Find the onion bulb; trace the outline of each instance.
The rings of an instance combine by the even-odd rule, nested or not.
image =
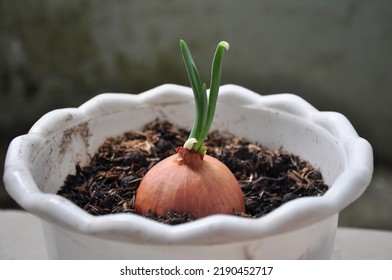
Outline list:
[[[137,192],[135,204],[136,211],[141,214],[146,214],[151,211],[159,216],[166,216],[170,209],[178,213],[190,213],[195,218],[199,218],[214,214],[233,214],[236,212],[244,212],[244,200],[242,191],[237,180],[227,166],[218,160],[205,154],[202,158],[198,153],[180,147],[177,154],[168,157],[157,164],[146,173],[142,180]]]
[[[213,60],[211,73],[210,92],[209,97],[207,93],[206,84],[201,82],[199,74],[188,47],[182,39],[180,45],[190,81],[193,91],[196,107],[194,123],[188,139],[182,147],[177,148],[177,153],[159,162],[148,171],[143,178],[136,194],[135,205],[137,213],[145,215],[151,212],[159,216],[167,216],[169,209],[181,214],[186,213],[190,214],[195,218],[199,218],[214,214],[231,214],[244,211],[244,197],[239,184],[232,172],[220,161],[205,154],[207,150],[204,143],[213,121],[218,94],[221,74],[221,64],[224,50],[229,48],[229,44],[223,41],[218,44]]]

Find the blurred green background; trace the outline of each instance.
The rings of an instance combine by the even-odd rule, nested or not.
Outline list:
[[[273,1],[250,0],[246,1],[224,0],[197,1],[183,0],[156,1],[148,0],[141,1],[25,0],[0,0],[0,166],[2,176],[5,155],[9,142],[18,135],[25,134],[35,121],[46,112],[57,108],[78,106],[98,93],[107,92],[121,92],[138,93],[164,83],[188,84],[178,44],[180,38],[185,39],[192,50],[202,76],[208,81],[210,62],[217,42],[224,39],[230,43],[230,51],[225,57],[222,83],[238,84],[265,95],[284,92],[291,92],[303,97],[320,110],[337,111],[347,116],[361,136],[372,144],[375,155],[375,172],[373,182],[364,195],[341,214],[340,225],[392,230],[392,150],[390,146],[392,135],[392,1],[387,0]],[[0,190],[0,208],[14,208],[18,206],[7,196],[1,181]]]

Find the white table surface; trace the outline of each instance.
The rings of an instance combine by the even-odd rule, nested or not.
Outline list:
[[[48,259],[46,252],[45,245],[39,219],[23,211],[13,210],[0,210],[0,259]],[[337,259],[350,259],[354,260],[363,259],[392,259],[392,232],[386,231],[352,228],[339,228],[337,232],[334,256]]]

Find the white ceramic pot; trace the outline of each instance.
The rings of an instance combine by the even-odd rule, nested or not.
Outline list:
[[[324,196],[300,198],[289,202],[261,218],[251,219],[225,215],[214,215],[185,224],[173,226],[166,225],[132,214],[117,214],[102,216],[92,216],[68,200],[56,194],[68,174],[75,172],[75,164],[87,165],[90,158],[107,137],[119,135],[128,130],[139,130],[147,123],[157,118],[164,119],[182,127],[190,128],[193,120],[194,105],[191,88],[175,85],[163,85],[138,95],[124,94],[100,94],[78,108],[69,108],[52,111],[41,118],[31,129],[28,134],[15,138],[10,145],[5,162],[4,182],[7,190],[20,206],[42,219],[49,257],[65,259],[292,259],[323,259],[332,257],[339,212],[359,197],[370,183],[373,170],[373,157],[371,145],[358,135],[348,120],[342,114],[331,112],[320,112],[298,96],[290,94],[281,94],[262,96],[239,86],[227,85],[221,87],[213,128],[229,132],[273,149],[281,147],[309,161],[322,172],[325,182],[331,187]]]

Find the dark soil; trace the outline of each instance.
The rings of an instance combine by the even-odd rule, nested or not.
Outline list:
[[[68,176],[58,193],[93,215],[101,215],[119,213],[135,213],[134,201],[136,191],[144,175],[154,164],[170,155],[174,154],[177,146],[183,145],[189,135],[189,131],[177,128],[170,123],[157,120],[146,125],[143,131],[139,132],[134,131],[128,132],[119,137],[107,139],[92,158],[89,166],[84,167],[76,166],[76,174]],[[210,134],[205,144],[208,148],[208,154],[217,158],[228,166],[239,182],[243,191],[245,199],[245,213],[236,213],[242,217],[255,218],[260,217],[270,212],[286,202],[300,197],[313,196],[321,196],[327,191],[328,186],[324,184],[321,173],[305,161],[297,156],[285,151],[281,148],[273,151],[255,143],[251,143],[241,137],[223,136],[215,131]],[[157,221],[172,224],[177,224],[192,221],[192,216],[188,213],[176,213],[171,211],[164,217],[158,217],[151,213],[146,216]]]

